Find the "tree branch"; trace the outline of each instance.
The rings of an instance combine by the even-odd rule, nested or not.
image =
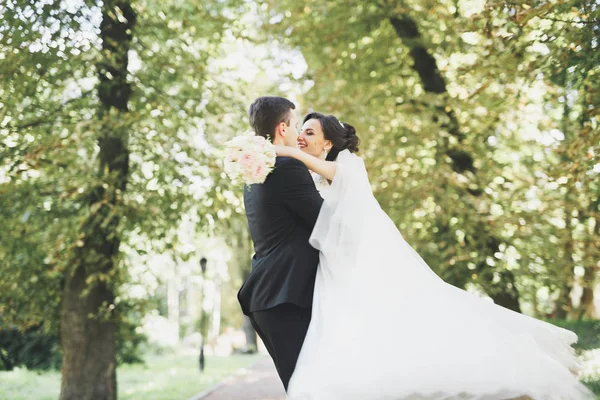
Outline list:
[[[18,125],[14,125],[11,127],[15,130],[20,130],[27,129],[35,127],[42,125],[46,123],[51,123],[56,119],[51,119],[51,117],[55,116],[59,113],[64,110],[65,106],[82,99],[90,95],[94,90],[88,90],[90,91],[83,92],[82,95],[68,100],[62,103],[57,107],[44,115],[40,117],[36,120],[25,123]]]

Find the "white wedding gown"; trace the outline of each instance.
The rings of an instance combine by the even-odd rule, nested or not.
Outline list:
[[[322,191],[324,202],[309,242],[321,252],[315,287],[312,320],[288,389],[288,398],[292,400],[475,399],[496,400],[527,396],[533,399],[586,399],[594,397],[569,371],[579,368],[571,346],[578,338],[572,332],[503,308],[442,281],[404,239],[394,224],[383,211],[373,196],[364,164],[359,157],[347,151],[339,153],[336,175],[330,187]]]

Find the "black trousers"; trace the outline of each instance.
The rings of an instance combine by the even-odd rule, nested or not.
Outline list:
[[[254,328],[264,343],[269,353],[273,360],[280,378],[287,392],[289,381],[294,371],[298,357],[304,341],[309,325],[311,317],[311,308],[304,308],[291,304],[283,304],[269,309],[254,312],[249,315],[250,320]]]

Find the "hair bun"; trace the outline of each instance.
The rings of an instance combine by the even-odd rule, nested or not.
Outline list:
[[[340,121],[340,122],[344,128],[346,141],[346,147],[349,151],[353,153],[358,152],[359,148],[358,147],[360,144],[360,140],[356,133],[356,129],[351,125]]]

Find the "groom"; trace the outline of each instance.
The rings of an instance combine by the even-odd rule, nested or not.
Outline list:
[[[264,343],[275,364],[286,391],[296,364],[311,318],[311,310],[316,271],[319,259],[318,251],[309,245],[308,241],[319,213],[322,200],[305,165],[296,159],[287,157],[277,157],[274,170],[263,183],[244,188],[244,202],[255,253],[252,260],[252,270],[237,295],[244,314],[249,316],[253,326]],[[270,139],[273,144],[297,147],[298,121],[294,111],[295,105],[289,100],[279,97],[260,97],[250,106],[249,113],[250,124],[256,134]]]

